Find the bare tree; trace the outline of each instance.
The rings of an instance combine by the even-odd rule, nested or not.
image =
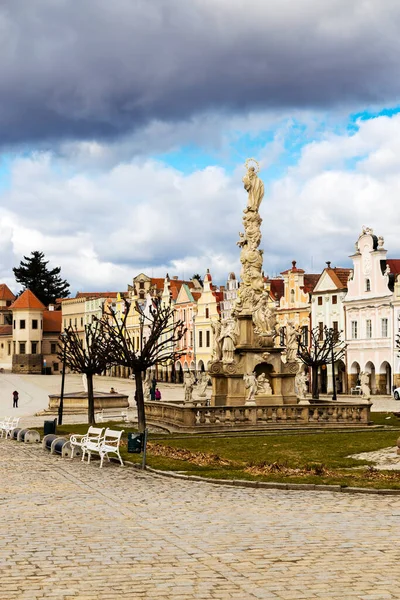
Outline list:
[[[309,344],[299,336],[298,345],[298,349],[297,356],[304,364],[311,368],[312,378],[312,399],[319,399],[318,382],[318,370],[322,365],[333,364],[344,357],[346,345],[340,340],[341,332],[326,326],[321,331],[319,327],[313,328],[310,332],[311,339]]]
[[[131,337],[127,322],[131,304],[128,300],[124,299],[124,311],[122,317],[118,316],[116,312],[110,309],[109,319],[104,318],[104,327],[110,343],[110,358],[114,364],[124,366],[131,370],[136,384],[136,399],[138,415],[138,428],[140,432],[144,432],[146,424],[143,388],[143,380],[146,370],[156,365],[169,364],[182,355],[183,349],[178,350],[178,343],[184,336],[187,330],[183,322],[174,320],[174,311],[171,305],[164,305],[159,299],[153,298],[148,311],[136,302],[133,308],[138,314],[140,325],[140,343],[139,348],[135,347],[135,339]],[[146,336],[142,335],[145,330]]]
[[[88,395],[88,420],[89,424],[95,424],[93,380],[93,376],[102,373],[111,366],[110,344],[105,330],[103,321],[98,320],[85,326],[83,341],[79,336],[77,330],[70,326],[64,330],[60,337],[60,351],[57,356],[64,361],[64,369],[66,365],[72,372],[85,374],[87,379]]]

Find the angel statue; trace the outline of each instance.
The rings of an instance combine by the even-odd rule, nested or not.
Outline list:
[[[184,388],[184,399],[185,403],[191,403],[192,401],[193,390],[195,383],[196,380],[194,375],[191,371],[187,370],[184,374],[184,380],[183,384]]]

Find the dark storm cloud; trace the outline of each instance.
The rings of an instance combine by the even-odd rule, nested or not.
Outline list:
[[[325,2],[318,0],[252,0],[78,0],[3,0],[0,7],[0,139],[2,144],[61,139],[112,138],[137,129],[153,120],[177,122],[209,111],[238,112],[263,108],[322,108],[396,102],[399,96],[400,4],[394,1],[336,0]]]

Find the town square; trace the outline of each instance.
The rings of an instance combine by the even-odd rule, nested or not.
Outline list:
[[[400,598],[400,254],[398,195],[400,187],[400,97],[398,70],[400,6],[388,0],[320,3],[315,0],[234,1],[96,0],[5,0],[0,6],[1,47],[0,128],[0,599],[111,600],[122,598],[224,600],[229,598],[386,600]]]

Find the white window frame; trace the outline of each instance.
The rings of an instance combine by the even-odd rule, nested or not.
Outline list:
[[[356,321],[351,321],[351,333],[352,339],[358,339],[358,322]]]

